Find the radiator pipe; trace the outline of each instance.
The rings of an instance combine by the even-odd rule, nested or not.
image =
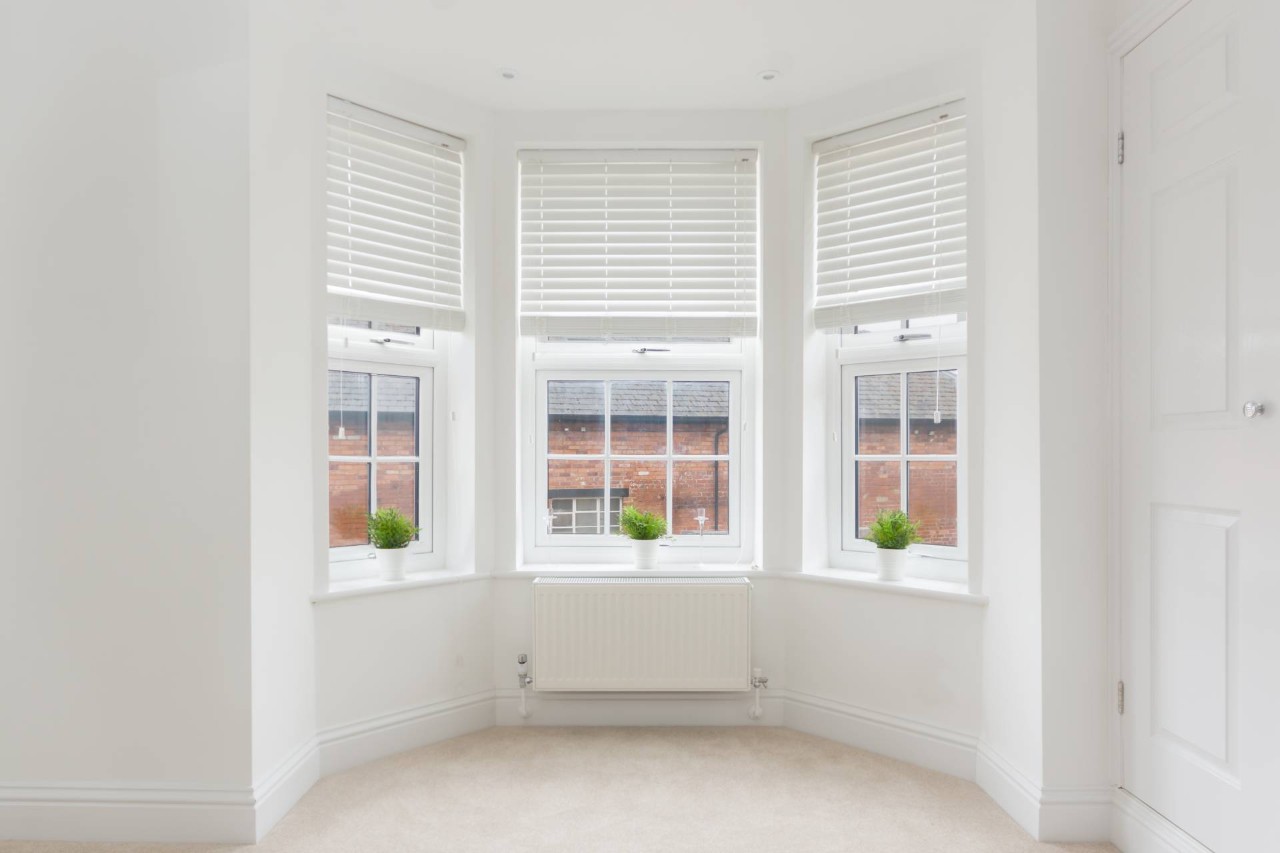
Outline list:
[[[719,494],[720,472],[720,462],[717,458],[713,464],[713,530],[720,531],[720,499]],[[718,456],[720,452],[720,439],[729,431],[727,426],[717,430],[714,435],[714,454]]]
[[[760,690],[767,688],[768,678],[764,676],[762,668],[754,668],[752,676],[751,683],[754,689],[754,705],[748,712],[749,719],[760,720],[763,716],[763,710],[760,700]]]
[[[518,681],[520,692],[520,699],[518,713],[521,718],[526,719],[530,716],[526,703],[527,687],[532,683],[532,679],[528,672],[528,658],[527,654],[522,653],[517,656],[517,669]]]

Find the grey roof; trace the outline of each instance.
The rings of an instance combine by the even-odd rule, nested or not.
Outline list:
[[[370,385],[369,374],[329,370],[328,405],[330,411],[339,411],[365,413],[369,411]],[[417,380],[413,377],[382,377],[379,383],[379,410],[384,413],[414,412],[417,408]]]
[[[953,419],[956,413],[956,375],[954,371],[942,370],[940,388],[935,389],[935,371],[911,372],[908,377],[909,418],[931,418],[936,405],[945,419]],[[858,378],[858,417],[864,419],[898,419],[900,415],[900,399],[901,391],[899,374],[890,374],[862,376]]]
[[[729,383],[722,381],[681,381],[675,383],[673,391],[674,416],[680,418],[727,418],[729,414]],[[589,416],[602,417],[604,412],[604,382],[589,380],[553,380],[548,383],[548,411],[551,416]],[[614,415],[666,418],[667,393],[665,381],[635,381],[615,381],[611,383],[611,411]]]

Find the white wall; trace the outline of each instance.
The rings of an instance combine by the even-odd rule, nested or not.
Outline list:
[[[6,399],[4,420],[18,422],[3,491],[20,498],[5,519],[8,548],[0,593],[0,786],[20,786],[54,804],[76,799],[66,787],[148,789],[156,799],[197,788],[232,797],[250,786],[249,507],[250,502],[248,3],[5,4],[6,156],[2,161],[5,196],[22,204],[6,216],[4,300],[14,297],[20,320],[9,331],[24,380]],[[16,807],[4,807],[5,831],[57,832]]]
[[[984,103],[986,236],[984,411],[985,464],[983,582],[990,599],[984,634],[983,659],[983,747],[1012,764],[1034,786],[1042,782],[1041,597],[1040,572],[1040,421],[1038,251],[1039,162],[1037,144],[1036,21],[1034,4],[1010,0],[994,11],[982,58]]]
[[[321,198],[313,180],[311,137],[319,121],[309,87],[315,64],[311,51],[315,31],[300,2],[254,4],[251,20],[250,146],[250,378],[252,729],[253,780],[259,797],[268,793],[276,774],[290,772],[294,761],[307,761],[316,728],[315,637],[309,597],[313,584],[314,494],[313,457],[321,435],[312,420],[318,392],[313,357],[323,318],[316,284],[314,211]],[[308,786],[315,777],[314,763],[301,769],[297,786]]]
[[[1113,0],[1091,0],[1066,4],[1040,0],[1037,24],[1040,170],[1039,234],[1041,493],[1041,598],[1044,725],[1044,785],[1050,789],[1104,788],[1108,782],[1107,736],[1113,693],[1108,683],[1107,574],[1109,517],[1107,495],[1110,464],[1109,347],[1108,170],[1113,151],[1108,132],[1107,40],[1112,28]]]

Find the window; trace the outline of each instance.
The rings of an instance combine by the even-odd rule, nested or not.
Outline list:
[[[965,315],[967,282],[967,158],[964,101],[954,102],[824,140],[814,144],[813,231],[814,325],[829,333],[835,369],[829,380],[829,404],[839,412],[840,434],[831,458],[830,562],[838,566],[870,569],[868,527],[881,510],[902,509],[918,524],[922,541],[911,548],[910,574],[960,582],[966,578],[966,456],[964,408]]]
[[[618,517],[623,507],[631,506],[666,517],[675,543],[712,549],[739,546],[739,439],[729,427],[737,421],[739,376],[736,372],[674,371],[670,373],[549,371],[539,375],[538,505],[543,515],[537,538],[538,545],[626,546],[618,534]]]
[[[617,534],[620,512],[630,505],[668,520],[670,562],[736,562],[744,559],[743,544],[750,542],[751,454],[742,447],[752,439],[742,420],[757,327],[759,249],[757,157],[751,150],[561,150],[520,152],[520,328],[530,355],[524,410],[530,443],[523,484],[526,503],[525,557],[528,562],[622,562],[631,559],[627,541]]]
[[[444,357],[436,348],[436,333],[463,327],[463,140],[335,97],[328,99],[325,213],[329,365],[327,421],[330,581],[343,581],[376,575],[367,533],[367,516],[378,508],[395,507],[422,529],[410,547],[409,571],[442,566],[443,450],[438,422]]]
[[[367,560],[373,555],[367,533],[367,518],[375,508],[395,507],[422,529],[409,553],[425,558],[433,553],[434,514],[432,416],[434,392],[433,369],[426,367],[398,366],[333,358],[328,375],[329,533],[333,579],[344,579],[373,573],[373,568],[342,564]],[[415,565],[424,569],[428,560],[419,558]]]
[[[883,510],[902,509],[918,524],[922,542],[911,549],[914,554],[937,558],[914,566],[912,574],[955,580],[964,579],[965,537],[965,487],[963,413],[963,358],[951,356],[944,358],[923,358],[900,362],[868,361],[844,364],[841,368],[841,411],[840,510],[838,525],[841,552],[851,555],[874,550],[866,538],[869,524]]]

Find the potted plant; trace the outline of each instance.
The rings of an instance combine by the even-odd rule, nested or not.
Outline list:
[[[387,581],[403,580],[405,576],[405,564],[408,554],[408,546],[421,529],[415,526],[398,510],[392,507],[378,508],[368,519],[368,533],[370,541],[375,548],[380,577]]]
[[[628,505],[622,509],[619,522],[621,532],[632,540],[635,564],[637,570],[652,570],[657,567],[659,540],[667,534],[667,524],[665,519],[657,514],[641,511],[633,505]]]
[[[880,511],[869,528],[867,539],[876,545],[876,562],[879,579],[883,581],[900,581],[904,578],[908,546],[920,540],[917,530],[917,524],[911,521],[907,514],[900,509]]]

